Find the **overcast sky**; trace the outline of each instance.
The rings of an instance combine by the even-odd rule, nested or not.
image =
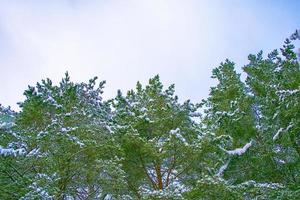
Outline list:
[[[101,0],[97,1],[81,0],[35,0],[0,0],[0,103],[6,106],[10,105],[17,110],[16,102],[24,100],[23,93],[27,86],[48,77],[57,83],[67,70],[74,81],[86,81],[95,76],[107,81],[104,97],[109,98],[115,96],[117,89],[124,91],[133,88],[138,80],[144,83],[155,74],[160,74],[162,80],[165,85],[176,83],[176,92],[182,100],[190,99],[196,103],[208,95],[210,86],[214,83],[211,79],[211,70],[226,58],[233,60],[239,69],[247,63],[247,57],[249,53],[256,53],[260,50],[267,52],[281,46],[285,38],[300,26],[300,1],[247,0],[209,0],[205,1],[197,0],[119,0],[109,1]]]

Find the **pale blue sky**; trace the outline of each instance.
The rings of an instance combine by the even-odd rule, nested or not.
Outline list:
[[[176,92],[181,99],[190,99],[197,102],[208,95],[210,86],[215,83],[210,79],[212,69],[227,58],[236,62],[239,68],[247,63],[247,57],[249,53],[256,53],[260,50],[267,52],[282,45],[284,39],[290,35],[295,29],[300,28],[300,1],[284,0],[280,1],[240,0],[210,0],[206,1],[196,0],[121,0],[117,1],[59,0],[44,1],[36,0],[0,0],[0,7],[0,103],[17,108],[16,102],[24,100],[22,94],[28,85],[32,85],[44,78],[48,77],[57,82],[62,78],[64,72],[68,70],[73,81],[86,81],[92,77],[97,76],[102,80],[106,80],[105,98],[114,97],[118,88],[125,91],[134,87],[138,80],[144,83],[155,74],[160,74],[162,81],[167,85],[171,83],[176,83]]]

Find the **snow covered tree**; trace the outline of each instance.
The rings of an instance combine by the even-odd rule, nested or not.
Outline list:
[[[218,136],[225,135],[229,136],[233,138],[233,147],[237,147],[243,145],[251,140],[255,135],[255,125],[251,107],[252,103],[252,99],[247,95],[245,86],[240,79],[240,74],[237,74],[234,68],[234,63],[228,60],[227,60],[218,67],[214,69],[212,77],[218,80],[218,85],[211,88],[211,90],[209,98],[203,102],[205,107],[206,117],[204,121],[211,132],[213,132]]]
[[[241,80],[239,76],[234,69],[234,63],[227,60],[217,68],[213,70],[213,77],[218,80],[217,86],[211,88],[211,92],[209,98],[203,102],[205,113],[204,121],[206,131],[216,134],[216,140],[220,142],[219,147],[229,154],[229,158],[219,157],[223,164],[220,168],[218,175],[223,176],[225,180],[213,178],[201,179],[200,184],[193,189],[191,194],[197,194],[203,190],[202,186],[210,185],[223,188],[225,193],[223,195],[233,195],[242,188],[243,192],[253,198],[261,191],[265,191],[265,198],[270,198],[272,195],[295,196],[294,189],[289,190],[290,184],[292,188],[299,183],[299,156],[297,153],[299,138],[299,86],[300,82],[299,65],[296,55],[293,50],[293,46],[288,39],[281,50],[282,56],[280,57],[276,51],[272,52],[267,59],[263,59],[261,51],[257,56],[249,55],[250,64],[243,68],[247,74],[246,86]],[[254,180],[255,186],[248,187],[244,187],[249,180]],[[270,191],[268,189],[270,185],[276,185]],[[233,183],[233,185],[227,183]]]
[[[293,44],[287,39],[281,51],[281,55],[276,50],[269,54],[268,58],[264,59],[261,52],[256,56],[251,54],[249,57],[250,63],[243,68],[247,74],[247,83],[253,96],[255,103],[255,108],[257,120],[257,127],[262,134],[260,135],[265,146],[268,150],[274,166],[273,169],[277,169],[277,173],[272,172],[270,178],[275,177],[287,184],[299,184],[300,154],[300,114],[300,70]]]
[[[223,164],[220,169],[218,174],[226,180],[209,177],[201,180],[190,194],[199,194],[200,191],[209,190],[202,187],[220,187],[224,189],[222,196],[233,195],[238,191],[245,193],[244,198],[255,198],[262,193],[262,198],[278,197],[295,199],[298,190],[299,180],[299,142],[299,88],[300,82],[299,65],[293,46],[288,39],[281,51],[281,57],[276,50],[268,55],[268,59],[263,59],[261,51],[257,56],[251,55],[249,57],[250,63],[243,68],[247,74],[246,85],[240,81],[239,75],[234,70],[234,64],[228,60],[219,67],[213,70],[213,78],[217,78],[218,82],[217,86],[212,88],[209,98],[202,102],[206,113],[203,122],[207,131],[216,134],[216,140],[220,141],[219,147],[229,154],[229,158],[225,159],[219,158]],[[248,186],[249,180],[255,181]],[[213,190],[211,195],[217,195]]]
[[[249,166],[244,157],[248,155],[246,152],[254,143],[257,135],[255,125],[255,120],[252,108],[252,98],[247,93],[246,86],[240,79],[240,74],[237,74],[234,68],[234,63],[226,59],[226,61],[213,70],[212,78],[216,78],[218,82],[216,86],[211,88],[210,95],[207,100],[203,101],[205,116],[202,122],[206,127],[206,131],[214,133],[216,142],[219,142],[218,146],[226,153],[220,159],[220,169],[217,175],[222,176],[224,173],[235,177],[235,181],[239,181],[241,182],[247,179],[245,175]],[[241,157],[240,156],[245,153],[246,154]]]
[[[68,72],[58,86],[54,86],[50,79],[42,80],[42,83],[37,83],[36,87],[30,87],[25,92],[26,100],[20,104],[22,110],[19,115],[16,122],[19,129],[26,141],[28,155],[32,169],[31,182],[28,193],[22,198],[27,199],[47,199],[52,198],[57,199],[78,198],[91,199],[98,198],[111,192],[112,188],[116,188],[120,190],[122,184],[118,185],[122,177],[122,172],[118,167],[119,160],[114,152],[117,151],[113,143],[113,139],[110,132],[109,123],[111,117],[109,105],[102,101],[102,95],[104,82],[100,82],[99,86],[95,88],[96,82],[96,78],[92,79],[87,83],[76,84],[70,81]]]
[[[131,195],[136,199],[182,199],[181,194],[189,189],[186,184],[192,173],[193,169],[199,149],[198,144],[199,128],[191,118],[195,116],[198,106],[193,104],[189,101],[182,103],[178,102],[178,97],[174,95],[174,85],[169,86],[165,91],[158,75],[148,81],[150,82],[145,88],[138,82],[136,86],[136,90],[130,90],[125,97],[119,92],[113,103],[115,111],[114,120],[116,134],[124,155],[123,168],[126,173],[128,189]]]
[[[8,107],[8,109],[0,105],[0,199],[16,199],[26,192],[25,188],[27,179],[23,172],[27,169],[23,167],[24,160],[24,156],[26,152],[23,144],[22,139],[15,130],[15,125],[14,123],[17,113],[13,111]]]

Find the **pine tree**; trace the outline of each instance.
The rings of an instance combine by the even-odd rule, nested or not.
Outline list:
[[[44,199],[51,198],[59,199],[74,198],[87,198],[91,199],[109,192],[121,178],[122,172],[118,167],[118,159],[114,153],[113,139],[109,127],[109,120],[111,119],[110,108],[108,104],[102,101],[101,93],[102,94],[104,82],[100,82],[99,87],[95,87],[96,82],[96,78],[92,79],[87,83],[76,84],[71,81],[67,72],[65,78],[60,82],[59,86],[54,86],[50,79],[44,80],[35,87],[30,87],[25,92],[26,99],[21,105],[22,110],[19,115],[16,123],[26,140],[28,155],[32,169],[32,175],[28,193],[24,197],[25,199],[40,198]]]
[[[14,123],[17,113],[13,111],[8,107],[8,109],[0,105],[0,199],[17,199],[26,192],[25,186],[26,188],[27,179],[24,175],[24,171],[27,169],[23,165],[24,162],[25,146],[20,135],[16,132]]]
[[[281,51],[281,56],[276,50],[269,54],[267,59],[263,59],[261,51],[257,56],[251,55],[249,57],[250,63],[243,68],[247,74],[247,78],[246,82],[250,89],[256,106],[257,120],[257,126],[261,134],[262,142],[267,150],[269,155],[272,159],[273,166],[269,173],[268,177],[273,178],[277,177],[277,181],[281,181],[285,184],[299,184],[299,170],[300,166],[299,153],[300,135],[299,137],[300,101],[300,73],[299,64],[291,41],[287,39]]]
[[[251,107],[252,103],[252,100],[247,93],[246,88],[244,84],[240,79],[240,74],[237,74],[234,68],[234,63],[226,59],[225,63],[221,63],[219,67],[214,69],[212,77],[213,78],[218,80],[218,85],[211,88],[210,97],[206,100],[202,102],[205,107],[206,117],[204,121],[211,132],[213,132],[218,136],[225,135],[230,136],[233,140],[233,147],[238,147],[248,142],[255,137],[255,125],[252,111]]]
[[[120,145],[124,154],[123,168],[127,175],[127,183],[130,193],[134,198],[143,199],[182,199],[181,194],[188,188],[185,184],[193,168],[193,163],[197,154],[197,144],[199,131],[196,124],[191,118],[197,110],[197,106],[188,101],[181,103],[178,102],[178,97],[174,95],[174,85],[170,86],[164,91],[158,75],[156,76],[148,81],[150,82],[145,88],[138,82],[136,86],[136,90],[130,90],[125,97],[119,92],[113,103],[115,111],[114,119],[116,132]]]
[[[218,146],[226,153],[221,158],[220,156],[221,164],[220,169],[218,173],[221,177],[224,173],[228,177],[235,177],[231,180],[238,183],[247,180],[247,173],[249,164],[245,158],[250,154],[247,152],[249,148],[253,148],[257,134],[255,126],[255,119],[252,108],[252,99],[248,94],[245,84],[240,79],[240,74],[236,73],[233,62],[227,60],[214,70],[213,71],[212,78],[216,78],[218,82],[216,86],[211,88],[211,91],[208,99],[203,101],[205,116],[202,122],[206,127],[206,131],[214,133],[216,142],[219,142]],[[241,157],[239,156],[245,153],[247,153]],[[229,149],[237,149],[236,151]]]

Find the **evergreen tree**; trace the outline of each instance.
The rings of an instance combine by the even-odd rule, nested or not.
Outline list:
[[[271,171],[269,178],[276,178],[286,184],[291,184],[295,185],[299,184],[300,162],[299,158],[300,140],[299,130],[300,124],[299,106],[300,98],[300,74],[299,63],[292,44],[290,40],[286,40],[285,44],[281,50],[281,56],[276,50],[269,54],[267,59],[263,59],[261,51],[257,56],[251,55],[249,57],[250,63],[243,68],[247,74],[247,78],[246,82],[250,89],[255,103],[255,110],[257,114],[257,127],[261,134],[262,141],[272,159],[273,169],[277,169],[275,173]]]
[[[135,90],[129,91],[125,97],[119,92],[113,103],[115,111],[114,120],[117,137],[124,154],[123,168],[127,175],[127,183],[130,194],[136,199],[182,199],[181,193],[185,192],[188,188],[186,184],[193,169],[194,164],[198,149],[197,144],[199,133],[196,123],[191,118],[197,110],[197,106],[188,101],[181,103],[178,102],[178,97],[174,95],[174,85],[170,86],[164,91],[158,75],[156,76],[148,81],[150,82],[145,88],[138,82]]]
[[[220,158],[223,163],[218,174],[222,177],[223,173],[225,180],[208,177],[207,180],[201,181],[199,185],[192,190],[191,194],[198,194],[205,190],[205,186],[209,185],[210,189],[214,187],[219,187],[224,188],[224,192],[223,196],[230,195],[234,195],[238,192],[244,191],[244,198],[256,198],[258,194],[263,198],[279,197],[287,199],[296,197],[299,183],[299,151],[299,86],[300,82],[299,75],[299,63],[293,49],[294,47],[288,39],[281,50],[282,56],[278,55],[277,51],[272,52],[267,59],[263,59],[261,51],[257,56],[249,55],[250,64],[243,68],[247,74],[246,85],[241,82],[239,75],[235,72],[233,63],[227,60],[217,68],[213,70],[213,77],[219,81],[216,87],[212,87],[209,98],[203,102],[205,112],[205,116],[202,122],[205,126],[205,130],[216,134],[216,140],[220,142],[219,147],[229,154],[229,158],[225,159]],[[227,150],[231,148],[238,148],[234,150]]]
[[[19,134],[15,130],[15,126],[14,122],[17,114],[9,108],[6,108],[0,105],[0,199],[17,199],[21,196],[27,191],[25,190],[27,179],[23,172],[27,170],[23,165],[24,161],[25,147],[24,143],[22,143],[22,139]]]
[[[32,168],[31,173],[31,183],[28,187],[28,193],[23,197],[26,199],[43,198],[42,199],[52,198],[56,199],[77,198],[93,199],[109,193],[114,187],[122,187],[116,185],[122,177],[122,171],[118,169],[118,159],[114,153],[113,139],[108,125],[111,118],[109,105],[103,101],[101,96],[104,82],[100,82],[99,87],[95,88],[96,78],[92,79],[87,83],[76,84],[71,81],[67,72],[65,78],[60,82],[59,86],[53,86],[50,79],[44,80],[35,87],[30,87],[25,92],[26,99],[21,105],[22,110],[17,119],[16,123],[25,138],[28,154]]]

